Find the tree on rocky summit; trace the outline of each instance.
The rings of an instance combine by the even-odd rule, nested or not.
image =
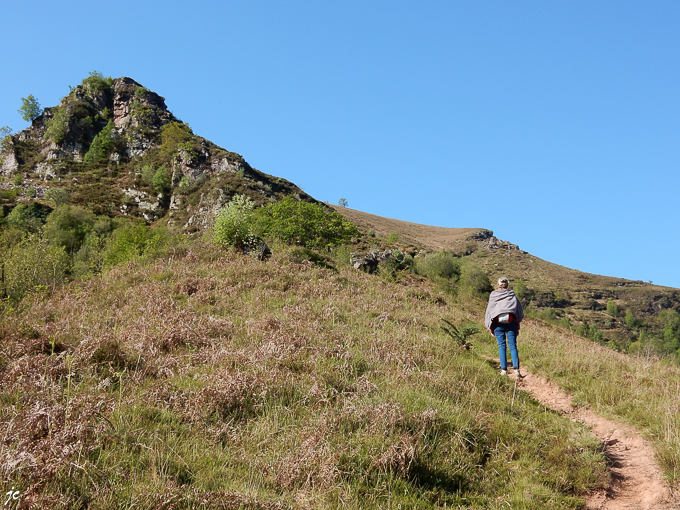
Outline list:
[[[30,93],[27,98],[21,98],[22,102],[22,106],[18,111],[21,115],[23,120],[31,122],[41,115],[42,109],[37,99]]]

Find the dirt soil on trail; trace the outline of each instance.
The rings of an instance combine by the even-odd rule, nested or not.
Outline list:
[[[547,407],[571,417],[572,421],[579,421],[590,427],[592,431],[602,442],[605,453],[611,464],[611,472],[610,487],[587,497],[587,510],[661,510],[680,509],[680,500],[673,495],[666,484],[659,468],[655,461],[652,448],[633,427],[603,418],[589,409],[576,406],[572,403],[571,397],[557,386],[539,375],[522,370],[524,377],[520,379],[515,378],[518,388],[528,391],[537,400]]]

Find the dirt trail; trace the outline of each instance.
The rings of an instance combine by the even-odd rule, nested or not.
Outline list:
[[[601,440],[607,456],[611,461],[611,483],[607,489],[591,495],[587,502],[587,510],[667,510],[680,508],[680,501],[675,498],[666,484],[654,457],[652,448],[633,427],[606,419],[585,408],[574,406],[570,396],[554,384],[539,375],[522,370],[525,378],[515,379],[518,387],[531,393],[533,397],[544,405],[558,412],[571,416],[572,420],[582,422],[591,428],[592,432]]]

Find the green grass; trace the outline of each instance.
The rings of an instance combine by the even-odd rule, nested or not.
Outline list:
[[[0,451],[3,486],[20,488],[23,500],[36,505],[69,508],[439,508],[584,508],[583,494],[606,483],[606,462],[595,439],[580,426],[546,409],[497,374],[497,367],[478,354],[493,347],[480,337],[471,351],[460,349],[440,328],[442,316],[460,325],[479,318],[434,291],[426,281],[415,278],[395,284],[356,271],[337,261],[334,270],[318,266],[281,247],[267,263],[198,243],[164,259],[120,265],[101,276],[73,284],[2,320],[1,421],[6,438]]]
[[[577,403],[589,406],[598,412],[616,419],[625,421],[641,430],[654,446],[658,460],[665,475],[671,484],[677,485],[680,478],[680,426],[678,396],[680,385],[680,368],[673,362],[652,357],[624,355],[598,345],[586,339],[537,322],[531,322],[522,327],[521,344],[521,355],[531,367],[557,382],[566,390],[573,394]]]

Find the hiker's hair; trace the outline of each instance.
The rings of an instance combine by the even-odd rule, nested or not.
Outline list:
[[[509,281],[507,277],[500,277],[498,280],[498,286],[502,288],[508,288],[509,284]]]

